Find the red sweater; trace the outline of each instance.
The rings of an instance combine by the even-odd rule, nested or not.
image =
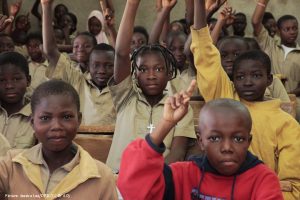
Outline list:
[[[223,199],[250,200],[283,200],[282,194],[280,190],[279,180],[275,174],[250,153],[248,152],[246,160],[239,171],[235,176],[222,176],[211,166],[206,158],[194,159],[194,161],[180,162],[175,163],[168,166],[164,164],[164,160],[162,154],[165,148],[163,144],[160,148],[151,143],[150,136],[146,136],[146,140],[138,139],[132,142],[123,153],[118,180],[118,187],[125,200],[150,200],[173,199],[179,200],[198,199],[214,199],[218,200]],[[191,198],[192,190],[195,198]]]

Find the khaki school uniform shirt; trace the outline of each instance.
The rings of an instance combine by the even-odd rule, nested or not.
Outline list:
[[[264,95],[265,97],[274,98],[280,99],[282,102],[290,102],[290,99],[284,86],[279,78],[274,75],[273,77],[273,81],[271,85],[266,88],[265,95]]]
[[[74,156],[74,158],[68,163],[62,166],[54,171],[50,175],[50,171],[46,162],[43,157],[42,148],[42,146],[40,142],[39,144],[28,150],[24,155],[29,161],[36,165],[39,165],[40,167],[41,176],[45,191],[43,191],[47,194],[51,194],[50,193],[61,181],[68,173],[70,173],[75,166],[78,165],[80,159],[79,158],[79,153],[78,148],[74,145],[72,145],[71,150]]]
[[[7,152],[10,148],[10,144],[9,143],[5,137],[4,135],[0,134],[0,157],[3,156],[5,156]]]
[[[282,74],[286,76],[287,77],[287,81],[285,83],[285,87],[288,93],[289,92],[293,90],[297,87],[300,82],[300,46],[297,44],[296,48],[289,53],[287,54],[286,58],[284,58],[284,54],[285,54],[284,50],[280,44],[273,38],[269,36],[267,31],[263,26],[262,30],[256,38],[261,48],[269,55],[272,62],[272,69],[274,74]],[[299,123],[300,121],[300,97],[297,97],[297,119]]]
[[[9,116],[4,108],[0,106],[0,134],[4,135],[8,141],[11,147],[11,148],[15,148],[19,149],[28,148],[32,147],[35,143],[34,131],[31,125],[30,120],[31,110],[30,103],[27,103],[19,112],[12,114]]]
[[[115,125],[115,120],[116,114],[109,89],[107,87],[100,91],[94,84],[91,79],[91,75],[87,72],[83,73],[74,66],[75,63],[71,61],[69,57],[65,54],[60,54],[60,57],[52,77],[47,77],[52,78],[61,79],[71,84],[77,91],[80,97],[80,107],[82,114],[82,125]]]
[[[31,78],[31,82],[30,87],[27,88],[27,90],[26,95],[30,97],[32,94],[35,88],[41,84],[42,83],[48,80],[48,79],[46,76],[46,71],[48,66],[48,62],[46,59],[46,61],[42,63],[38,63],[30,60],[28,61],[29,67],[29,71]]]
[[[144,138],[147,133],[151,132],[161,119],[163,114],[164,103],[167,97],[167,90],[164,94],[164,96],[159,103],[152,107],[150,106],[142,92],[136,85],[130,75],[127,78],[117,85],[114,84],[113,79],[110,80],[108,84],[112,94],[113,99],[117,112],[117,119],[112,143],[106,164],[114,170],[119,170],[120,161],[122,153],[125,148],[129,143],[137,138]],[[169,154],[173,138],[177,136],[182,136],[190,138],[196,138],[194,129],[193,114],[190,107],[187,114],[170,132],[165,139],[164,143],[166,146],[165,157]]]

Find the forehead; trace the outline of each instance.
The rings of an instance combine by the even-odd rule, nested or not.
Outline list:
[[[290,19],[282,21],[280,25],[281,27],[281,28],[289,26],[298,26],[298,24],[297,20],[293,19]]]
[[[106,62],[108,61],[113,62],[114,60],[114,53],[113,51],[97,50],[93,50],[90,56],[90,58],[91,62],[95,61],[100,62],[98,61],[102,62]]]
[[[168,39],[168,45],[176,45],[174,44],[179,45],[184,45],[186,38],[184,35],[181,34],[179,35],[170,36]]]
[[[35,109],[36,111],[54,113],[62,113],[60,112],[70,111],[77,112],[77,107],[75,102],[71,95],[67,93],[63,93],[65,94],[56,94],[54,95],[52,94],[41,97],[39,102],[36,106],[35,104]],[[59,109],[54,109],[56,108],[61,108]]]
[[[94,16],[90,18],[89,21],[91,23],[96,23],[101,24],[100,20],[96,18],[98,17]]]
[[[247,50],[247,43],[241,39],[233,38],[227,38],[229,39],[224,39],[219,45],[219,49],[220,51],[224,51],[232,49],[237,50]]]
[[[248,125],[248,119],[245,114],[241,111],[240,112],[229,108],[209,108],[205,110],[205,115],[206,116],[199,119],[203,121],[202,126],[204,126],[200,134],[204,133],[217,132],[221,134],[230,133],[237,133],[241,130],[247,130],[249,131],[244,132],[248,135],[250,132]]]
[[[160,52],[154,51],[147,51],[149,52],[145,52],[142,54],[138,55],[136,62],[138,66],[145,64],[154,63],[158,64],[162,64],[165,65],[165,60],[163,56]]]
[[[7,73],[14,73],[18,74],[20,73],[25,74],[24,69],[23,71],[22,67],[16,65],[11,63],[5,63],[7,64],[3,64],[1,65],[0,63],[0,74]]]
[[[263,73],[267,73],[267,67],[262,63],[258,60],[245,59],[247,60],[241,60],[238,66],[237,65],[235,71],[236,73],[251,72],[258,71]]]
[[[33,45],[39,44],[38,45],[43,43],[38,39],[33,38],[31,38],[33,39],[28,39],[30,40],[26,43]]]
[[[93,44],[92,38],[90,36],[84,35],[81,35],[77,36],[74,40],[74,44],[77,43],[88,43]]]
[[[141,39],[146,41],[147,40],[145,35],[139,32],[134,32],[136,33],[133,33],[132,39],[138,40]]]

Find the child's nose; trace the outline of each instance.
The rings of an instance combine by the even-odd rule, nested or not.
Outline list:
[[[224,153],[232,153],[232,148],[231,141],[229,140],[224,140],[221,144],[221,152]]]

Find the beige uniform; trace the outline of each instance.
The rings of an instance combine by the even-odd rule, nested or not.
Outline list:
[[[52,77],[47,78],[52,78],[61,79],[71,84],[77,91],[80,97],[80,103],[82,115],[82,125],[114,125],[116,115],[111,96],[109,89],[107,87],[100,91],[94,84],[91,79],[91,75],[87,72],[83,74],[79,69],[74,66],[75,63],[71,61],[69,57],[64,54],[60,54],[60,57]]]
[[[117,85],[114,85],[113,80],[109,81],[109,86],[117,112],[117,118],[114,136],[106,164],[113,169],[118,171],[122,152],[129,143],[137,138],[144,138],[147,133],[152,132],[153,128],[156,126],[162,117],[164,104],[167,97],[166,93],[159,103],[152,107],[150,106],[142,92],[132,80],[130,76]],[[164,143],[166,146],[165,156],[169,154],[173,138],[177,136],[182,136],[190,138],[196,138],[194,129],[193,114],[191,108],[189,108],[189,112],[170,132],[165,139]]]
[[[19,112],[12,114],[9,117],[5,109],[0,106],[0,134],[3,134],[6,138],[10,144],[11,148],[17,148],[19,149],[28,148],[32,147],[35,143],[34,131],[32,127],[30,122],[31,110],[30,104],[28,102]]]
[[[0,134],[0,157],[6,155],[7,151],[10,149],[10,145],[6,138],[5,139],[4,135]]]

